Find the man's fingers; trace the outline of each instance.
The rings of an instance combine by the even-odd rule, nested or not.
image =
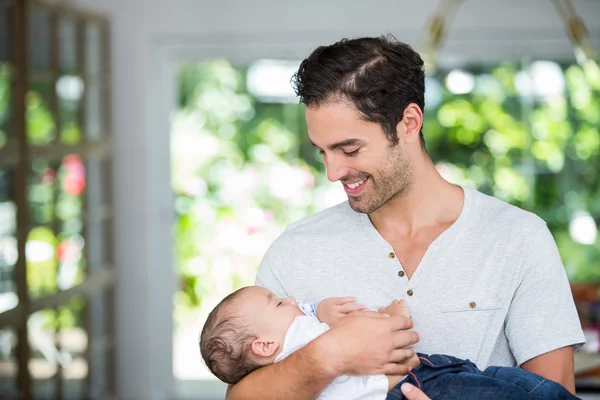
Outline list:
[[[360,311],[365,309],[365,306],[358,304],[346,304],[339,307],[339,312],[343,313],[347,313],[355,311]]]
[[[419,336],[417,332],[409,331],[399,331],[394,333],[394,347],[397,349],[401,349],[406,347],[411,346],[419,342]]]
[[[392,363],[388,363],[383,366],[383,369],[382,374],[387,375],[407,375],[410,370],[409,366],[401,364]]]
[[[391,318],[390,319],[391,329],[394,331],[401,331],[408,330],[413,328],[413,322],[411,318],[402,316],[395,316]]]
[[[405,397],[409,400],[432,400],[427,395],[418,388],[413,385],[409,383],[405,383],[401,385],[401,390]]]
[[[392,363],[402,363],[414,356],[415,352],[416,351],[412,348],[409,348],[405,349],[396,349],[394,350],[390,353],[388,361]]]

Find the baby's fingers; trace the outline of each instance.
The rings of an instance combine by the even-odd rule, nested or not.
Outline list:
[[[353,297],[335,297],[337,298],[332,298],[332,299],[336,305],[343,305],[349,303],[353,303],[357,301],[357,298]]]
[[[361,311],[365,309],[366,309],[366,307],[362,305],[358,304],[344,304],[338,308],[338,311],[342,313],[348,313],[356,311]]]

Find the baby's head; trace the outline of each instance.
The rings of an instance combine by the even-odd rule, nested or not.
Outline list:
[[[237,290],[221,301],[209,315],[201,334],[200,343],[201,354],[208,367],[215,376],[224,382],[234,384],[253,371],[265,365],[272,364],[281,350],[286,333],[295,318],[303,315],[293,298],[281,299],[267,289],[255,285]]]

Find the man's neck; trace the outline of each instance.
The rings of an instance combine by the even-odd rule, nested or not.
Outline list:
[[[458,217],[463,207],[464,197],[463,189],[446,181],[439,173],[431,161],[426,159],[426,162],[419,162],[414,169],[413,183],[407,195],[389,201],[383,206],[369,216],[376,229],[381,232],[386,231],[400,236],[409,237],[419,232],[421,228],[428,227],[439,224],[452,224]]]

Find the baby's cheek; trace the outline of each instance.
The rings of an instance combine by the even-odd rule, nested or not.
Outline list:
[[[288,312],[288,314],[292,319],[298,316],[301,316],[305,314],[300,310],[300,308],[296,306],[292,306],[287,310]]]

